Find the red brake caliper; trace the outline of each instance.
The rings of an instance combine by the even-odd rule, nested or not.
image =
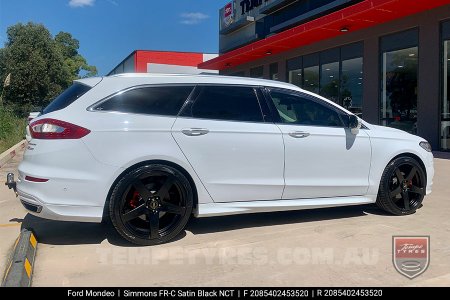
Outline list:
[[[413,184],[412,180],[410,180],[406,183],[408,184],[408,188],[410,188],[414,185]]]
[[[134,209],[135,208],[139,205],[140,196],[138,192],[136,191],[134,191],[133,195],[129,201],[129,206]]]

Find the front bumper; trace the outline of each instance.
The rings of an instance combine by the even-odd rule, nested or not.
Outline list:
[[[435,173],[434,166],[434,158],[432,153],[429,153],[425,159],[424,160],[427,176],[426,195],[431,194],[432,190],[434,174]]]

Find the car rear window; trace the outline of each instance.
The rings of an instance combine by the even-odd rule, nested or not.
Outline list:
[[[80,83],[75,83],[67,89],[51,102],[42,112],[42,114],[47,114],[59,110],[64,109],[91,89],[91,87]]]
[[[147,114],[153,115],[176,116],[194,88],[193,86],[159,86],[157,87],[146,87],[134,88],[127,91],[121,92],[96,106],[93,110],[102,111],[113,111],[126,113]]]

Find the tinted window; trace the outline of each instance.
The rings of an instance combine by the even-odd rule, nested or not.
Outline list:
[[[44,114],[50,113],[65,108],[71,104],[92,88],[88,86],[83,84],[75,83],[67,89],[50,103],[42,112]]]
[[[197,118],[203,118],[223,120],[260,122],[263,121],[262,115],[258,100],[254,89],[249,87],[223,86],[208,86],[202,88],[196,100],[191,109],[191,116]]]
[[[282,123],[305,125],[318,126],[342,127],[343,125],[336,111],[326,106],[296,94],[277,91],[271,91],[270,93],[275,107],[280,117]]]
[[[163,87],[145,87],[133,89],[118,94],[98,105],[95,110],[115,111],[129,113],[152,114],[161,115],[176,116],[194,87],[184,86],[165,86]]]

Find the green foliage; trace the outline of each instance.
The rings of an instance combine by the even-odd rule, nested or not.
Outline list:
[[[16,114],[26,116],[30,111],[44,107],[54,98],[69,86],[74,79],[87,76],[93,76],[97,74],[96,68],[88,65],[85,59],[78,53],[79,41],[73,38],[70,33],[60,32],[53,38],[49,31],[42,24],[29,23],[25,24],[19,23],[7,29],[7,41],[4,48],[0,49],[0,90],[3,94],[3,101],[15,110]],[[11,72],[11,82],[10,86],[3,88],[3,81]]]
[[[0,106],[0,153],[5,151],[23,139],[25,134],[26,118],[19,118],[15,116],[12,110],[4,107]]]
[[[86,73],[81,77],[89,77],[97,75],[97,70],[95,66],[89,66],[85,58],[81,56],[78,52],[79,46],[79,41],[73,38],[71,34],[66,32],[59,32],[55,37],[55,41],[57,46],[59,50],[62,54],[64,58],[65,62],[65,66],[67,70],[71,75],[73,80],[80,78],[80,73]]]

